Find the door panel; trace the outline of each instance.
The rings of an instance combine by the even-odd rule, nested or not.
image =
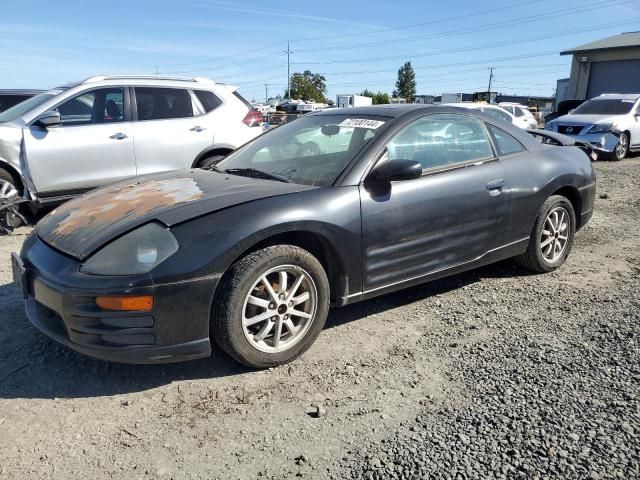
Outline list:
[[[97,89],[83,93],[64,102],[56,108],[61,114],[62,125],[46,129],[35,126],[27,127],[23,129],[27,165],[37,191],[41,193],[88,189],[118,180],[136,175],[131,123],[127,121],[128,115],[124,108],[125,100],[123,87]]]
[[[390,193],[379,195],[361,186],[361,193],[364,245],[364,275],[365,291],[427,274],[473,260],[502,244],[507,205],[506,194],[488,190],[489,184],[503,178],[503,169],[500,161],[492,161],[487,163],[426,176],[416,180],[392,183]]]
[[[133,129],[135,140],[135,155],[138,175],[142,174],[190,168],[194,160],[200,152],[213,143],[213,132],[208,122],[208,116],[193,116],[193,102],[189,91],[182,89],[135,87],[135,93],[138,121],[134,122]]]
[[[361,188],[361,203],[362,215],[364,292],[425,275],[471,261],[502,245],[508,204],[508,191],[501,162],[493,157],[493,152],[484,124],[471,116],[459,115],[428,115],[404,128],[387,144],[387,161],[406,159],[420,161],[426,171],[421,178],[382,185],[365,181]]]

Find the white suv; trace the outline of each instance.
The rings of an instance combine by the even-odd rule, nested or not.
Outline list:
[[[88,190],[123,178],[158,172],[194,167],[207,167],[261,133],[262,115],[237,93],[236,87],[219,84],[207,79],[148,76],[100,76],[60,87],[37,95],[0,114],[0,210],[10,202],[9,196],[21,197],[37,208],[46,203],[58,203]],[[12,218],[0,211],[0,222],[10,229]]]
[[[515,124],[524,129],[536,129],[538,126],[538,122],[532,112],[525,106],[517,103],[507,102],[500,102],[498,105],[509,112],[515,117],[514,124]]]

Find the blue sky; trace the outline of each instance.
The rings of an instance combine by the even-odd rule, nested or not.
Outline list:
[[[416,69],[418,94],[486,90],[490,66],[494,66],[495,90],[508,94],[552,95],[556,79],[569,76],[570,59],[557,54],[562,50],[625,31],[640,30],[640,0],[551,0],[430,2],[417,0],[371,1],[326,0],[322,2],[237,0],[148,0],[97,2],[69,0],[58,1],[4,0],[0,22],[0,88],[46,88],[93,75],[108,73],[153,73],[202,76],[239,86],[246,98],[264,100],[266,82],[271,96],[285,91],[287,67],[285,50],[290,40],[292,72],[308,69],[326,76],[330,99],[339,93],[358,92],[365,88],[392,92],[398,67],[410,60]]]

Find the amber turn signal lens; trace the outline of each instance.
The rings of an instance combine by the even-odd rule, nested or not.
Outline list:
[[[154,302],[153,296],[101,296],[96,298],[95,302],[97,306],[105,310],[122,311],[148,311],[152,310]]]

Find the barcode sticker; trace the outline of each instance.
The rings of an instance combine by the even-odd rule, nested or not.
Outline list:
[[[365,128],[373,130],[380,128],[386,122],[377,120],[363,119],[359,119],[347,118],[337,126],[344,127]]]

